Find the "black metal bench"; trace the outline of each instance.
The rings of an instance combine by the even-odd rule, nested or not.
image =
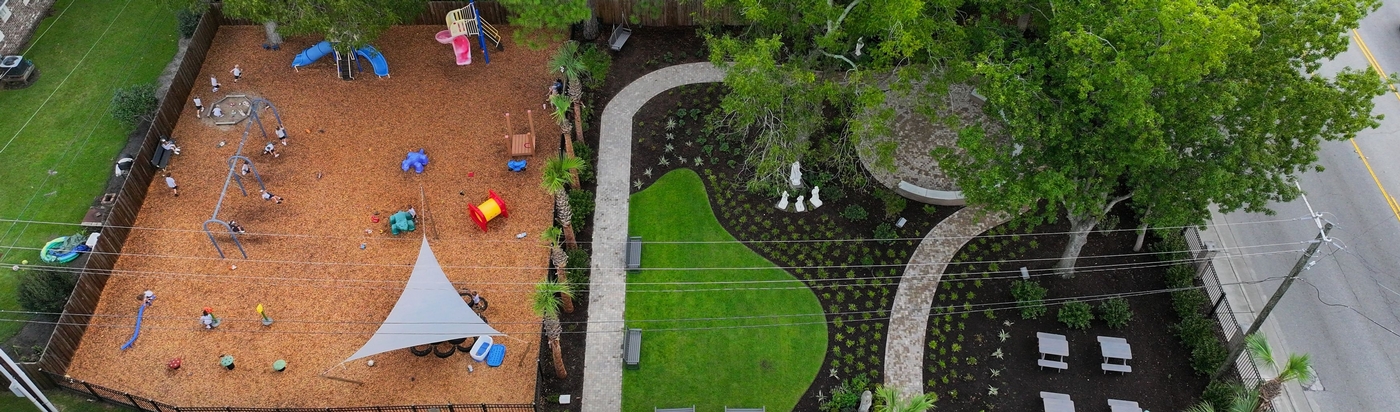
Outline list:
[[[165,169],[168,165],[173,154],[172,150],[167,149],[163,146],[157,145],[151,161],[152,165],[160,169]]]
[[[638,271],[641,267],[642,237],[640,236],[632,236],[628,238],[625,252],[626,258],[626,271]]]
[[[642,333],[642,329],[632,328],[627,330],[624,342],[624,363],[626,368],[631,369],[639,369]]]

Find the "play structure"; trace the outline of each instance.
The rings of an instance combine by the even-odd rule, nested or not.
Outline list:
[[[354,56],[362,57],[369,61],[375,74],[381,78],[390,76],[388,65],[383,55],[371,45],[366,45],[356,50],[351,54],[343,54],[335,50],[330,41],[321,41],[301,52],[296,55],[291,66],[296,69],[307,66],[328,55],[333,55],[337,63],[337,70],[342,80],[353,80],[355,71],[364,71]]]
[[[133,334],[130,339],[121,346],[121,350],[126,350],[132,347],[139,336],[144,315],[144,311],[149,305],[144,302],[138,307],[138,313]],[[175,366],[171,369],[178,369],[179,366]]]
[[[484,60],[487,64],[491,63],[485,41],[490,40],[496,47],[498,51],[503,50],[503,46],[499,32],[492,26],[480,17],[472,0],[466,7],[450,11],[446,16],[447,30],[437,33],[436,38],[442,44],[452,44],[458,65],[466,65],[471,64],[470,36],[477,36]]]
[[[241,154],[255,125],[261,134],[262,141],[275,142],[275,136],[269,133],[268,128],[264,125],[261,113],[265,110],[271,109],[276,124],[272,126],[273,130],[284,127],[279,110],[270,101],[263,99],[254,99],[249,101],[248,112],[248,121],[233,155],[228,158],[228,169],[225,181],[211,218],[203,222],[202,227],[221,259],[226,257],[210,228],[211,224],[221,227],[220,233],[227,233],[244,258],[248,257],[239,238],[240,233],[232,228],[228,222],[218,218],[231,182],[235,183],[243,196],[248,197],[248,191],[244,184],[240,166],[247,166],[251,175],[263,192],[267,190],[256,165],[250,158]]]
[[[472,359],[479,362],[484,361],[489,353],[489,351],[493,345],[493,341],[492,337],[488,335],[489,336],[481,336],[477,338],[471,349],[470,355]]]
[[[41,250],[41,260],[48,263],[68,263],[78,258],[82,252],[86,252],[92,249],[85,244],[86,237],[80,234],[75,235],[56,238],[46,243]]]
[[[409,231],[415,231],[416,227],[412,215],[405,211],[400,211],[390,216],[389,220],[391,231],[393,235],[398,235],[402,232]]]
[[[510,117],[510,112],[505,114],[507,125],[507,133],[506,137],[509,143],[509,155],[513,157],[524,156],[532,156],[534,153],[536,139],[533,124],[532,110],[527,110],[527,115],[529,127],[529,132],[522,134],[513,134],[513,129]]]
[[[484,232],[488,232],[487,223],[498,216],[509,217],[509,213],[503,200],[492,190],[488,190],[489,198],[479,205],[468,205],[468,210],[471,220]]]
[[[507,170],[514,172],[522,172],[526,169],[527,165],[527,161],[524,159],[515,159],[507,161]]]
[[[428,162],[428,158],[425,153],[424,149],[420,148],[420,150],[407,152],[405,159],[401,163],[401,170],[407,172],[410,168],[414,169],[415,173],[422,174],[424,167]]]

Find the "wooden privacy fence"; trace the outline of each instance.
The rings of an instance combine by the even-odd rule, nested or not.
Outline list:
[[[141,411],[164,412],[351,412],[533,412],[537,410],[535,404],[459,404],[425,405],[371,406],[316,408],[295,408],[219,407],[184,407],[176,406],[76,379],[66,377],[46,371],[45,374],[61,388],[85,395],[94,397],[108,403],[135,408]]]
[[[703,0],[594,0],[595,14],[602,24],[620,24],[625,21],[631,22],[629,18],[635,17],[639,25],[648,26],[690,26],[707,24],[740,25],[745,23],[731,8],[713,9],[705,7]],[[445,18],[448,12],[467,6],[469,1],[428,1],[424,11],[407,23],[418,25],[445,25]],[[508,11],[496,1],[477,1],[475,4],[482,19],[496,25],[504,25],[508,23]],[[224,18],[219,23],[227,25],[262,25],[250,20]]]
[[[198,79],[201,68],[218,27],[216,9],[204,15],[190,42],[177,71],[151,122],[142,126],[145,132],[135,157],[135,163],[118,190],[102,227],[98,231],[101,235],[82,269],[79,279],[38,364],[39,369],[60,374],[65,372],[91,319],[98,301],[145,199],[148,187],[159,171],[150,162],[160,137],[170,135],[192,88]]]

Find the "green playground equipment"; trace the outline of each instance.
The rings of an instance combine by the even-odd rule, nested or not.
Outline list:
[[[392,234],[397,235],[405,231],[415,231],[416,227],[412,215],[405,211],[400,211],[390,216],[389,220],[391,228]]]

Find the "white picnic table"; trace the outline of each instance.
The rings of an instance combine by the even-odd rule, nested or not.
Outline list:
[[[1063,335],[1038,332],[1037,336],[1039,340],[1039,352],[1043,355],[1054,355],[1059,356],[1062,362],[1069,354],[1069,350],[1067,338]]]
[[[1139,406],[1137,402],[1109,399],[1108,402],[1112,412],[1144,412]]]
[[[1040,392],[1044,407],[1045,412],[1075,412],[1074,404],[1068,395],[1064,394],[1048,392]]]
[[[1112,337],[1099,336],[1097,339],[1100,344],[1102,355],[1105,358],[1106,364],[1108,359],[1114,359],[1121,360],[1125,362],[1132,359],[1132,354],[1131,347],[1125,339]]]

